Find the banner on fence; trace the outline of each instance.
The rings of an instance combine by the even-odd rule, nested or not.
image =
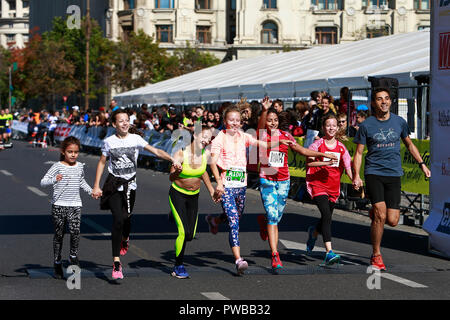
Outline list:
[[[401,146],[401,150],[402,166],[404,173],[401,180],[402,182],[402,190],[408,192],[429,195],[429,181],[425,179],[425,177],[423,173],[417,165],[417,163],[402,143]],[[306,159],[305,157],[292,151],[289,149],[288,157],[289,161],[289,170],[292,177],[306,177],[305,163]],[[429,165],[430,159],[430,144],[429,140],[420,140],[412,139],[413,142],[417,147],[427,165]],[[349,152],[350,155],[353,159],[356,149],[356,144],[353,143],[353,138],[343,142]],[[364,179],[364,168],[365,154],[367,153],[367,149],[365,148],[362,161],[360,176]],[[344,174],[342,174],[341,182],[350,184],[351,180]],[[302,138],[296,138],[297,141],[301,146],[305,140]]]
[[[430,213],[423,225],[423,229],[429,233],[429,245],[430,251],[438,253],[450,258],[450,194],[448,187],[450,184],[450,149],[448,146],[448,139],[450,136],[450,98],[448,91],[450,84],[450,1],[443,1],[435,0],[432,7],[431,18],[432,23],[431,30],[431,62],[430,66],[431,76],[430,102],[431,126],[432,137],[431,138],[431,170],[432,174],[430,184],[431,202],[430,209]]]

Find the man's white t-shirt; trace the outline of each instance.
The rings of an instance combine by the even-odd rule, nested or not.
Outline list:
[[[115,176],[128,180],[132,178],[136,174],[138,154],[148,143],[140,136],[136,134],[128,134],[126,138],[120,138],[114,134],[104,140],[104,143],[102,149],[102,154],[109,159],[108,168],[109,173]],[[134,190],[137,188],[136,179],[132,180],[129,185],[129,189]],[[123,190],[123,187],[119,187],[119,191]]]

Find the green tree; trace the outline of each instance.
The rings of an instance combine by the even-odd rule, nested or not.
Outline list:
[[[9,79],[9,75],[8,70],[10,63],[10,52],[2,47],[1,45],[0,47],[0,98],[1,102],[0,107],[6,107],[8,104],[8,95]]]
[[[175,50],[174,55],[177,59],[177,63],[173,65],[176,67],[170,70],[170,77],[178,76],[209,67],[219,64],[220,60],[212,54],[208,52],[204,52],[200,51],[197,47],[191,47],[189,42],[187,40],[185,48]]]

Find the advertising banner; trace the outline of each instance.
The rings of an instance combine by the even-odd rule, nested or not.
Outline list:
[[[425,179],[425,177],[423,173],[417,165],[417,163],[402,142],[401,147],[402,166],[404,173],[402,177],[402,190],[407,192],[428,195],[429,193],[429,181]],[[299,154],[293,152],[289,149],[288,157],[289,169],[291,176],[296,177],[306,177],[306,168],[305,157]],[[421,154],[424,161],[428,167],[430,164],[430,140],[423,140],[411,139],[418,149]],[[347,141],[343,142],[349,152],[352,159],[356,151],[356,144],[353,143],[353,139],[351,138]],[[365,155],[367,152],[366,147],[363,154],[360,176],[364,180],[364,167]],[[344,173],[341,178],[341,182],[351,184],[351,180]],[[301,138],[296,138],[298,143],[302,144],[304,140]]]
[[[430,214],[422,228],[429,233],[429,250],[434,253],[450,257],[450,193],[449,189],[450,183],[450,150],[448,143],[450,135],[450,97],[448,93],[450,86],[450,0],[433,0],[432,4],[431,31],[431,62],[430,66],[431,74],[430,107],[431,119],[431,170],[432,174],[430,184],[431,203],[430,208]]]

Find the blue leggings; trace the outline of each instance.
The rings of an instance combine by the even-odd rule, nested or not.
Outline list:
[[[260,189],[261,197],[266,213],[268,224],[272,225],[276,225],[280,222],[286,203],[290,187],[290,180],[282,181],[274,181],[262,178],[260,178]]]
[[[227,215],[228,221],[230,227],[229,240],[230,247],[240,247],[239,236],[239,221],[242,214],[244,210],[245,202],[246,187],[242,188],[226,188],[221,201],[223,212]]]

